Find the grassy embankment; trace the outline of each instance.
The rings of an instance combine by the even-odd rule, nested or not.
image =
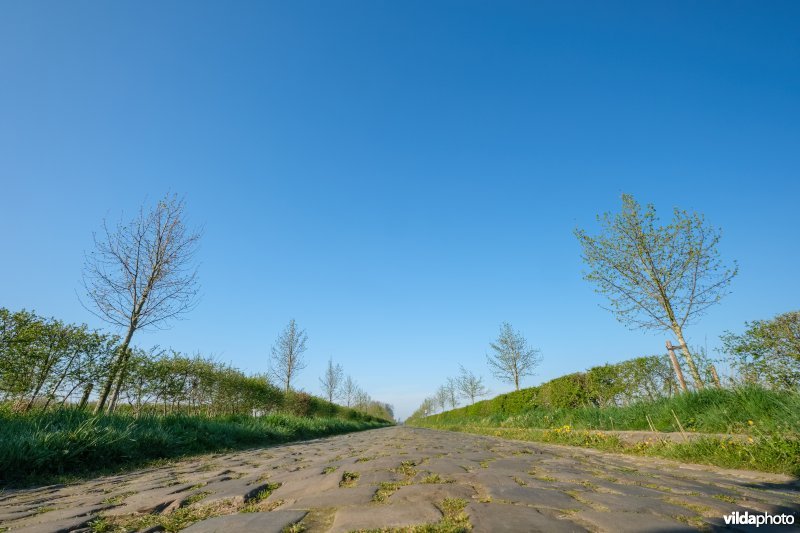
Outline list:
[[[364,415],[341,417],[304,417],[287,414],[276,414],[260,417],[239,416],[217,417],[179,415],[144,415],[137,418],[128,414],[118,414],[94,416],[84,410],[68,409],[52,411],[35,411],[23,414],[0,407],[0,485],[52,482],[139,466],[161,459],[172,459],[195,454],[231,450],[282,443],[386,426],[388,422]]]
[[[755,386],[736,389],[710,389],[652,401],[642,401],[621,407],[605,407],[553,408],[536,405],[534,389],[525,389],[432,416],[408,421],[409,425],[438,429],[469,432],[515,439],[573,445],[631,454],[662,457],[730,468],[745,468],[800,476],[800,393],[769,391]],[[689,441],[664,442],[656,437],[649,442],[629,443],[607,431],[640,430],[651,431],[651,425],[657,431],[708,433],[745,436],[741,438],[713,436],[694,438]]]

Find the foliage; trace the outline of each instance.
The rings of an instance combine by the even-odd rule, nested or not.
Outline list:
[[[672,223],[660,227],[654,206],[650,204],[643,210],[631,195],[622,196],[623,207],[621,213],[597,216],[604,232],[592,238],[584,230],[575,230],[583,249],[583,258],[589,268],[585,278],[596,285],[598,292],[608,296],[611,309],[620,321],[631,326],[657,330],[671,329],[675,323],[682,327],[723,297],[731,280],[736,273],[736,268],[726,268],[720,261],[717,247],[720,237],[718,231],[706,225],[702,215],[674,209]]]
[[[565,425],[581,429],[626,430],[651,430],[651,425],[660,431],[680,431],[676,417],[685,430],[714,433],[745,433],[753,430],[779,432],[800,433],[800,391],[772,390],[753,385],[727,389],[712,388],[684,394],[669,395],[671,384],[660,381],[643,369],[657,369],[659,373],[666,373],[664,357],[639,358],[616,365],[597,367],[586,372],[564,376],[538,386],[520,390],[426,418],[418,411],[407,423],[434,426],[442,424],[484,425],[510,427],[524,427],[548,429]],[[604,377],[617,376],[599,389],[594,387],[592,376],[599,367]],[[600,400],[613,392],[617,401],[605,403]]]
[[[588,268],[585,278],[595,285],[597,291],[607,296],[611,310],[620,322],[630,327],[657,330],[672,330],[677,337],[696,386],[702,389],[703,381],[683,336],[683,328],[726,295],[731,281],[738,271],[736,265],[728,267],[720,260],[717,248],[720,238],[719,231],[707,225],[702,215],[674,209],[672,221],[667,225],[660,225],[653,204],[647,205],[643,210],[631,195],[622,196],[622,211],[617,214],[606,213],[598,218],[603,230],[594,238],[581,229],[575,232],[583,251],[583,258]]]
[[[107,469],[138,465],[155,459],[174,458],[192,454],[274,444],[384,426],[387,422],[362,415],[351,421],[341,417],[316,417],[275,414],[259,417],[237,415],[214,417],[198,415],[170,414],[166,416],[150,414],[138,416],[122,413],[95,415],[79,409],[66,409],[21,413],[0,408],[0,474],[2,483],[35,481],[39,478],[62,475],[86,475]]]
[[[746,330],[741,336],[727,332],[722,338],[725,352],[733,358],[733,364],[745,383],[758,383],[771,387],[790,389],[796,388],[800,382],[800,310],[779,315],[769,320],[757,320],[746,324]]]
[[[670,396],[675,389],[673,374],[667,356],[645,356],[612,365],[608,364],[592,368],[582,373],[576,373],[554,379],[538,386],[519,390],[451,411],[439,416],[462,415],[471,417],[519,415],[535,408],[575,408],[583,406],[608,406],[628,404],[641,399],[654,400],[663,396]],[[434,414],[440,406],[434,399],[426,399],[420,407],[410,418],[415,419]]]
[[[0,400],[13,402],[19,409],[28,410],[37,405],[49,406],[82,399],[96,382],[105,376],[111,356],[118,341],[117,337],[90,330],[86,325],[72,325],[50,318],[45,318],[24,310],[15,312],[0,308]]]

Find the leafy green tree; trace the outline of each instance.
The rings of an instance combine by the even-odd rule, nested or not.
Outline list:
[[[678,340],[696,387],[703,388],[703,379],[684,336],[684,328],[727,294],[730,283],[737,273],[736,264],[729,268],[719,259],[718,245],[720,238],[719,231],[707,225],[702,215],[674,209],[672,221],[667,225],[660,225],[653,205],[647,205],[644,209],[628,194],[622,196],[622,212],[615,214],[607,213],[597,218],[603,229],[598,236],[591,236],[578,228],[575,233],[582,247],[584,260],[588,268],[584,278],[595,285],[597,291],[607,296],[611,310],[620,322],[631,328],[642,328],[646,330],[672,331]]]
[[[746,382],[760,382],[772,387],[790,389],[796,389],[800,381],[800,311],[793,311],[778,315],[770,320],[758,320],[746,323],[746,331],[739,336],[729,332],[722,336],[723,350],[733,358],[733,364]]]
[[[118,341],[116,337],[89,330],[86,325],[72,325],[53,319],[45,319],[25,310],[12,313],[5,309],[0,309],[0,390],[5,397],[14,399],[20,409],[28,410],[37,405],[47,407],[60,398],[63,405],[79,387],[89,385],[100,375],[107,364],[108,356]]]
[[[29,390],[38,361],[36,345],[43,328],[42,320],[33,313],[24,310],[15,312],[0,307],[0,389],[5,399],[21,404],[26,394]]]
[[[530,347],[522,334],[507,323],[503,323],[500,333],[496,341],[490,344],[493,353],[487,355],[487,361],[494,375],[499,379],[514,384],[516,390],[519,390],[521,379],[526,376],[533,375],[535,369],[541,362],[542,358],[539,350]]]

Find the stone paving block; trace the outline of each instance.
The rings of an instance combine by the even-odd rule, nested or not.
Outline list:
[[[241,503],[253,497],[270,486],[270,483],[266,481],[258,481],[257,478],[251,477],[210,484],[198,490],[213,492],[203,499],[203,503],[207,505],[227,500],[236,503]]]
[[[338,488],[319,493],[313,492],[307,495],[300,496],[293,500],[287,498],[287,503],[280,508],[299,509],[326,508],[331,507],[344,507],[358,505],[365,505],[371,502],[377,488],[373,486],[362,486],[345,489]]]
[[[519,503],[536,507],[564,510],[567,509],[582,509],[587,507],[566,493],[557,490],[539,489],[515,485],[513,486],[487,487],[487,492],[492,499],[513,503]]]
[[[567,518],[561,519],[554,516],[545,514],[538,510],[530,507],[507,504],[489,503],[479,503],[473,502],[468,505],[465,511],[469,515],[469,519],[475,533],[488,532],[492,533],[537,532],[550,533],[583,532],[587,529],[571,521]]]
[[[16,521],[2,524],[5,526],[13,527],[15,531],[19,528],[30,528],[31,531],[41,531],[56,530],[64,528],[70,529],[64,524],[83,524],[91,520],[93,516],[100,512],[108,509],[109,505],[93,505],[95,506],[73,507],[57,509],[43,513],[36,514]]]
[[[619,495],[595,492],[580,493],[580,498],[590,503],[602,506],[615,511],[640,513],[644,514],[649,513],[654,513],[671,517],[674,516],[687,515],[692,516],[698,513],[686,507],[669,503],[658,498],[647,498],[638,496],[624,495]]]
[[[280,533],[286,527],[303,519],[307,513],[303,511],[289,510],[277,510],[269,512],[241,513],[216,517],[196,523],[181,531],[188,533],[247,533],[251,532],[268,533]]]
[[[108,515],[113,516],[135,513],[148,513],[155,510],[165,509],[169,507],[174,507],[187,497],[189,496],[192,485],[184,484],[137,491],[133,494],[125,498],[120,504],[112,506],[104,513]],[[114,494],[106,494],[102,498],[105,500]]]
[[[470,486],[451,484],[419,484],[400,487],[397,491],[390,496],[390,500],[392,504],[420,502],[426,502],[438,503],[447,498],[459,498],[469,500],[475,495],[474,489]]]
[[[588,523],[603,532],[614,533],[668,533],[697,532],[696,528],[691,527],[677,520],[650,514],[616,512],[582,511],[572,516],[572,520]]]
[[[389,505],[371,504],[360,506],[354,506],[341,509],[337,512],[331,531],[333,533],[365,529],[398,528],[437,522],[442,518],[441,512],[432,504],[428,502]]]

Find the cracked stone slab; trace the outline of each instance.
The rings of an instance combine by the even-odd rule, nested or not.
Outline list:
[[[261,533],[280,533],[288,526],[300,521],[305,517],[307,511],[285,510],[268,512],[241,513],[211,518],[194,524],[183,530],[187,533],[244,533],[257,531]]]
[[[471,503],[466,510],[475,531],[479,532],[483,531],[500,533],[527,532],[560,533],[583,532],[588,531],[583,527],[571,521],[567,518],[559,518],[555,516],[546,514],[535,508],[510,504],[486,503]]]

